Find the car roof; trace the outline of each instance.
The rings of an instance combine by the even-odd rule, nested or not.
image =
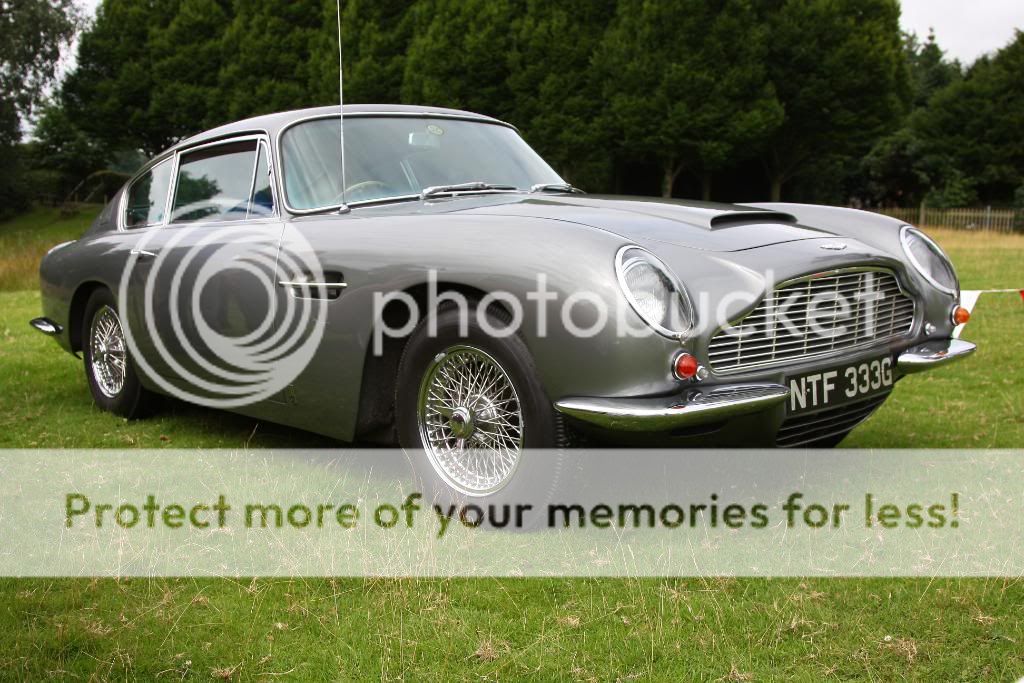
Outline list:
[[[186,138],[167,150],[168,152],[178,149],[235,135],[256,132],[266,132],[273,136],[283,128],[299,120],[324,116],[337,115],[339,109],[338,105],[300,109],[274,113],[253,117],[220,126]],[[356,115],[365,116],[372,115],[433,116],[450,117],[476,120],[513,127],[509,124],[495,118],[467,111],[436,107],[409,105],[381,104],[356,104],[343,106],[343,110],[346,116]]]

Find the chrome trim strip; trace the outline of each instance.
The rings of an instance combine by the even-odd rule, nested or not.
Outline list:
[[[556,409],[563,414],[610,430],[638,432],[656,432],[703,424],[772,408],[783,403],[791,393],[787,387],[775,384],[747,384],[691,389],[679,396],[650,398],[602,398],[570,397],[555,402]]]
[[[323,282],[301,281],[278,281],[279,286],[306,287],[318,287],[339,288],[343,288],[348,286],[346,282]]]
[[[270,135],[264,130],[247,132],[181,147],[175,147],[149,161],[124,184],[121,190],[116,223],[118,232],[135,232],[151,228],[161,228],[171,223],[170,218],[176,191],[181,155],[219,145],[252,140],[257,140],[257,153],[261,142],[268,147],[268,163],[272,192],[274,196],[274,212],[270,215],[247,220],[277,219],[280,215],[274,171],[273,155],[269,153]],[[124,212],[130,187],[144,175],[164,161],[172,161],[172,168],[164,214],[163,222],[128,229],[124,223]],[[238,219],[229,221],[208,221],[205,223],[239,223]]]
[[[976,345],[959,339],[945,339],[947,340],[932,341],[919,346],[908,349],[900,354],[897,359],[897,370],[905,374],[909,374],[928,370],[948,364],[967,357],[976,351]]]
[[[61,334],[63,328],[55,322],[45,317],[41,317],[31,320],[29,323],[33,328],[40,332],[49,336],[55,336]]]

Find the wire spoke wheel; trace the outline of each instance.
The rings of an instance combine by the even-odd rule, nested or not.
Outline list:
[[[507,373],[491,355],[473,346],[453,346],[436,355],[424,374],[420,387],[417,413],[421,439],[434,471],[452,487],[467,495],[480,496],[496,492],[510,481],[520,460],[524,434],[523,414],[518,395]]]
[[[90,329],[89,338],[92,374],[97,386],[104,396],[113,398],[120,394],[124,386],[127,366],[127,355],[125,339],[118,316],[110,306],[103,305],[95,314]]]

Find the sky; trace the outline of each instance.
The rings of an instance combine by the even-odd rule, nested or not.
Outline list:
[[[929,29],[934,29],[939,46],[947,52],[948,56],[969,64],[983,54],[997,50],[1010,42],[1016,29],[1024,30],[1024,0],[901,0],[902,11],[901,24],[904,31],[915,32],[923,39],[928,35]]]

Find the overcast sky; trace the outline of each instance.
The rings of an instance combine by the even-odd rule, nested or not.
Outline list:
[[[904,30],[914,32],[923,38],[927,36],[930,28],[934,28],[938,44],[951,56],[968,65],[983,54],[1001,48],[1012,40],[1015,28],[1024,30],[1024,0],[901,0],[902,10],[901,24]]]
[[[901,0],[902,8],[901,24],[904,30],[915,32],[923,38],[927,36],[930,28],[934,28],[939,45],[951,56],[966,64],[973,62],[978,56],[1005,46],[1012,39],[1014,28],[1024,30],[1024,0]],[[100,0],[80,0],[90,14],[94,12]]]

